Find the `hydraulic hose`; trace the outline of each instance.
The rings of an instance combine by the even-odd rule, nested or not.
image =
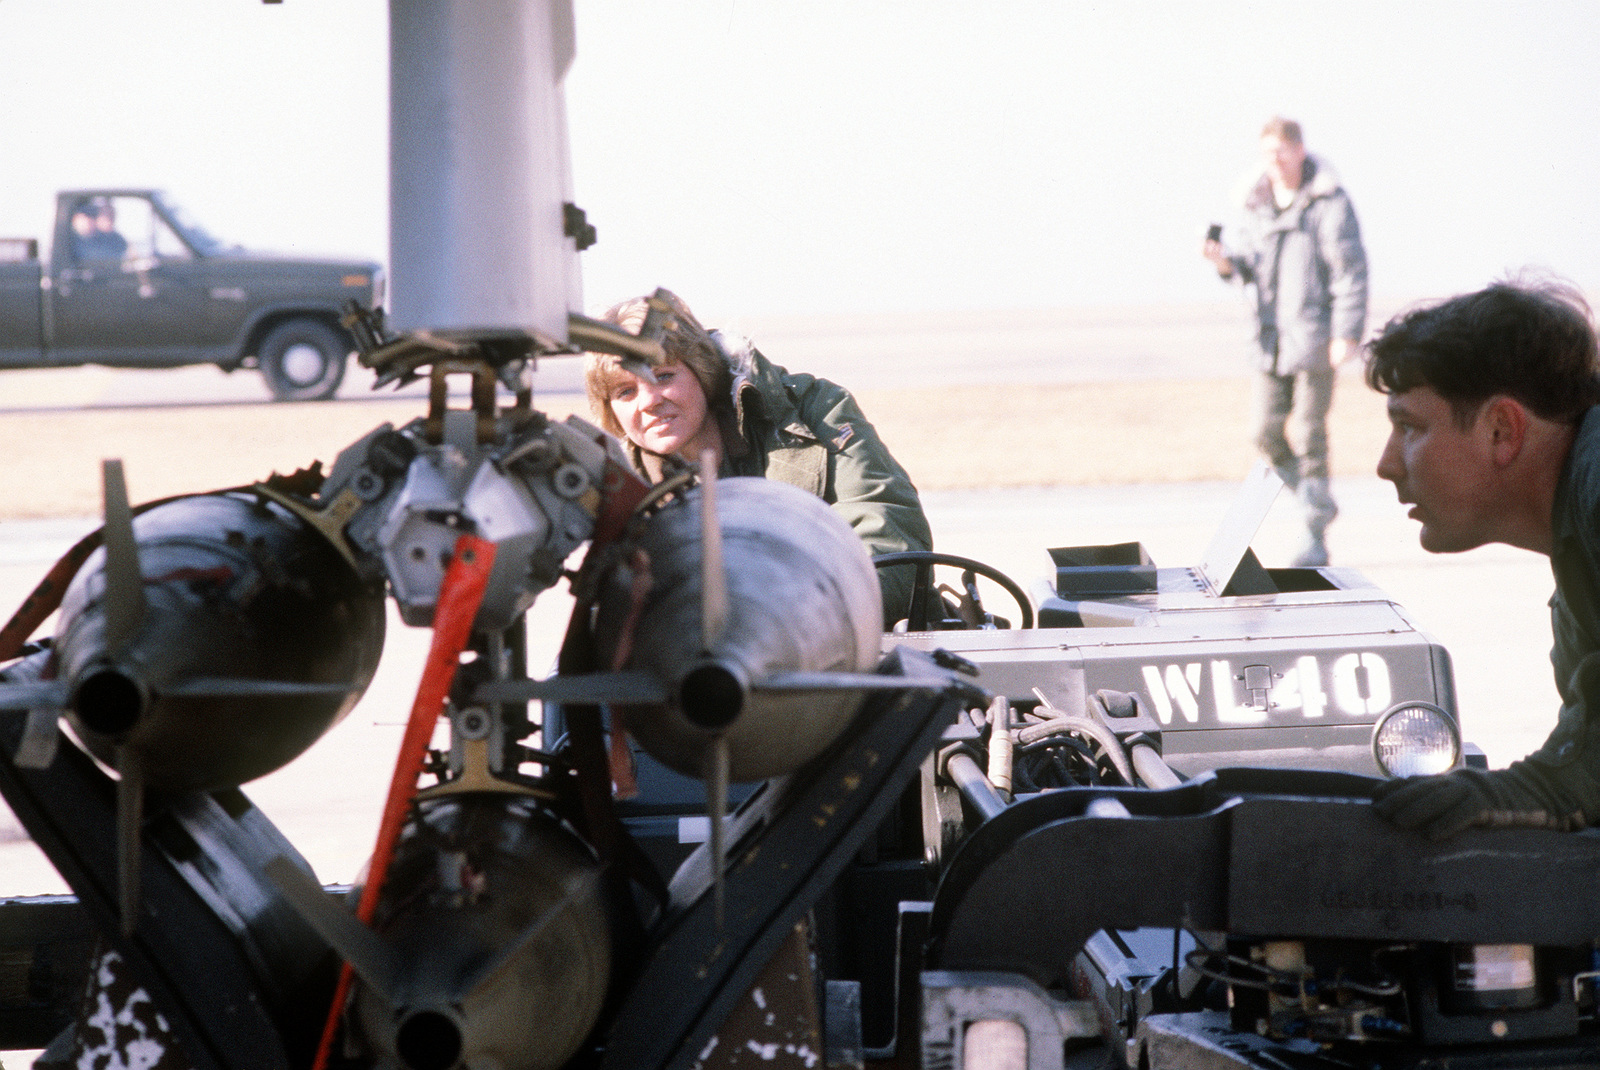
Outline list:
[[[1183,782],[1150,743],[1136,743],[1129,748],[1132,765],[1139,779],[1149,788],[1160,789],[1175,787]]]
[[[982,770],[970,755],[960,752],[950,755],[946,767],[948,774],[966,801],[979,813],[983,821],[988,821],[1007,809],[1007,805],[989,781]]]

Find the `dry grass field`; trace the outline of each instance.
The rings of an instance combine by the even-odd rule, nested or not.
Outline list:
[[[1239,480],[1255,460],[1249,412],[1248,378],[1055,384],[1023,387],[1001,385],[859,393],[863,408],[920,487],[932,489]],[[1341,380],[1330,422],[1335,475],[1370,474],[1388,432],[1383,400],[1352,376]]]
[[[922,489],[1238,480],[1252,463],[1247,378],[1220,378],[1033,385],[993,385],[857,391],[863,409]],[[248,483],[321,460],[327,465],[341,448],[381,422],[404,423],[422,412],[416,399],[361,403],[253,404],[0,413],[0,439],[8,443],[8,462],[0,471],[0,518],[89,516],[99,512],[99,459],[123,457],[134,501]],[[1383,401],[1352,375],[1341,382],[1331,422],[1335,475],[1369,474],[1387,433]],[[557,419],[575,411],[587,414],[581,397],[554,395],[536,400],[539,407]]]

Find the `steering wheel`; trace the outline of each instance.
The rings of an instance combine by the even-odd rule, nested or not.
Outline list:
[[[915,566],[913,589],[906,615],[908,631],[952,630],[988,627],[1009,627],[1009,623],[984,610],[976,586],[976,576],[981,575],[999,584],[1014,601],[1020,611],[1021,628],[1034,627],[1034,614],[1030,601],[1022,588],[1011,579],[991,566],[965,557],[932,551],[902,551],[873,556],[873,564],[879,569],[900,565]],[[977,613],[980,623],[974,624],[959,614],[950,616],[948,603],[932,584],[933,569],[937,564],[963,569],[962,584],[967,596],[969,608]]]

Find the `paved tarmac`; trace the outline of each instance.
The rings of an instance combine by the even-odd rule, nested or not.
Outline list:
[[[914,313],[752,316],[723,324],[731,333],[747,337],[781,364],[845,384],[856,390],[882,390],[904,385],[1046,384],[1103,381],[1226,378],[1250,373],[1246,358],[1247,320],[1237,299],[1212,302],[1155,306],[1102,306],[1033,310]],[[261,375],[249,369],[227,374],[210,366],[155,370],[84,368],[0,371],[0,410],[50,407],[115,406],[270,400]],[[544,358],[538,365],[535,390],[542,394],[582,393],[582,360],[565,356]],[[372,398],[373,373],[353,364],[336,396],[348,402]],[[1380,325],[1399,307],[1400,301],[1376,299],[1369,321]],[[418,383],[399,393],[425,397],[425,388]],[[388,387],[377,396],[394,396]]]
[[[1237,301],[1191,305],[874,315],[762,316],[727,324],[730,331],[748,337],[781,364],[846,384],[856,390],[890,389],[908,383],[927,385],[1033,384],[1116,380],[1226,377],[1245,373],[1242,340],[1245,329]],[[259,373],[248,369],[226,374],[212,366],[155,370],[84,368],[0,371],[0,408],[167,405],[182,402],[267,401],[271,397]],[[536,390],[542,394],[582,393],[582,360],[564,356],[544,358],[537,367]],[[347,402],[372,398],[373,373],[353,364],[336,396]],[[399,393],[425,397],[425,386],[416,383]],[[388,387],[377,396],[394,396]]]

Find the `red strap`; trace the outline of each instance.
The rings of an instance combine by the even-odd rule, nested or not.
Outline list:
[[[628,564],[633,574],[630,590],[630,607],[620,630],[611,668],[614,672],[624,669],[631,655],[634,633],[653,583],[648,554],[642,549],[634,549]],[[623,706],[614,704],[610,707],[609,758],[610,774],[615,797],[619,799],[633,799],[639,793],[632,754],[629,746]]]
[[[45,619],[58,608],[68,585],[91,553],[101,545],[102,530],[98,529],[74,545],[48,572],[0,631],[0,662],[8,661],[17,656],[28,639]]]
[[[104,528],[100,527],[85,536],[62,556],[24,601],[7,623],[0,630],[0,663],[13,659],[42,622],[58,608],[68,586],[84,562],[103,542]],[[185,498],[221,495],[250,489],[246,487],[232,487],[200,495],[180,494],[152,501],[133,507],[132,516],[138,516],[157,507]]]
[[[602,499],[596,516],[591,542],[591,547],[602,547],[621,537],[636,508],[650,490],[650,485],[633,472],[623,468],[608,458],[605,463],[602,480]]]
[[[456,542],[452,558],[441,585],[436,606],[432,641],[400,750],[380,824],[378,836],[357,910],[358,919],[370,924],[402,828],[420,777],[429,741],[444,706],[462,653],[466,646],[491,573],[496,544],[464,534]],[[352,978],[350,965],[344,962],[312,1070],[326,1068]]]

